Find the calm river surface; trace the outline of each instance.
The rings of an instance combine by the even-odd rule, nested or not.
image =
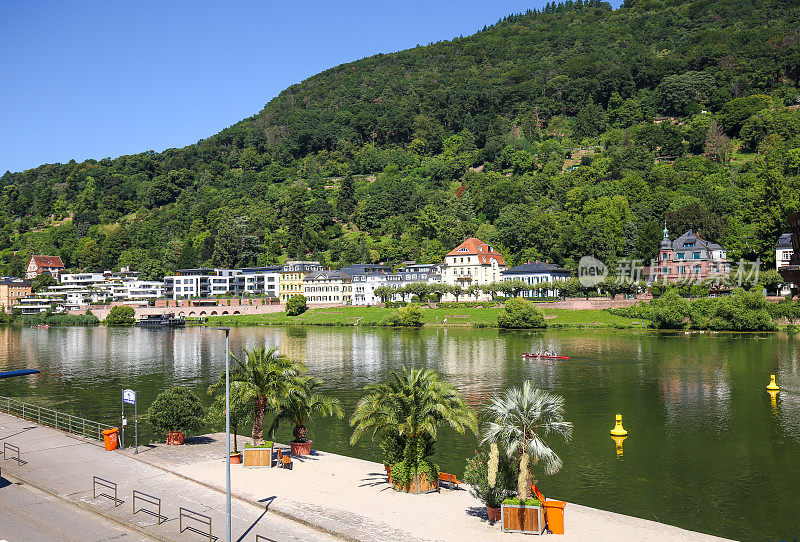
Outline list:
[[[552,442],[564,461],[563,472],[551,477],[537,473],[545,493],[557,498],[741,540],[796,540],[800,525],[800,339],[781,334],[663,334],[635,331],[588,330],[505,333],[497,330],[414,330],[318,328],[244,327],[231,330],[232,351],[238,355],[243,348],[278,345],[289,356],[307,362],[310,372],[324,379],[327,391],[341,399],[348,417],[367,384],[380,381],[403,364],[430,367],[446,375],[478,410],[493,394],[530,379],[538,386],[565,396],[567,417],[575,426],[572,443]],[[115,425],[119,423],[121,388],[138,389],[141,414],[161,390],[176,383],[191,386],[207,402],[205,391],[224,367],[224,335],[218,331],[196,328],[173,330],[86,328],[0,328],[0,369],[38,368],[40,375],[0,381],[0,393]],[[347,420],[316,419],[310,429],[316,448],[379,461],[379,449],[367,437],[351,448]],[[443,471],[462,473],[466,457],[476,448],[477,437],[442,432],[435,459]],[[574,357],[566,362],[524,361],[520,354],[546,348]],[[616,412],[622,413],[628,434],[620,457],[609,434]],[[764,388],[773,372],[783,388],[774,405]],[[154,438],[146,424],[140,424],[140,441]],[[291,439],[288,427],[278,435],[279,441]]]

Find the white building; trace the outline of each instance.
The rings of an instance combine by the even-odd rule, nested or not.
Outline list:
[[[780,236],[776,245],[775,250],[776,270],[789,265],[794,252],[792,242],[792,233],[785,233]],[[791,283],[785,283],[780,291],[781,295],[788,295],[791,291],[793,284]]]
[[[170,299],[203,298],[226,295],[238,296],[251,295],[265,295],[271,297],[278,297],[279,289],[279,273],[282,266],[269,266],[265,267],[234,269],[205,269],[207,268],[178,270],[178,275],[164,277],[164,296]]]
[[[60,284],[49,288],[50,293],[63,296],[65,306],[69,309],[80,309],[91,303],[105,303],[112,300],[135,301],[147,301],[164,296],[164,282],[139,280],[137,272],[130,272],[126,269],[121,272],[103,271],[105,272],[69,273],[60,275]]]
[[[501,272],[507,268],[502,255],[491,246],[472,236],[446,255],[442,273],[442,281],[447,284],[460,286],[465,289],[472,285],[483,285],[501,281]]]
[[[368,273],[366,274],[356,274],[352,275],[352,283],[353,293],[352,304],[360,306],[373,306],[384,302],[380,297],[375,295],[375,289],[387,286],[397,289],[403,285],[400,274],[384,273]]]
[[[775,250],[776,270],[784,266],[790,265],[790,261],[793,254],[793,249],[791,237],[792,233],[785,233],[780,236],[776,245]]]
[[[566,281],[571,275],[570,271],[559,266],[548,262],[537,262],[530,262],[502,271],[501,273],[503,281],[507,281],[520,280],[531,285],[546,283],[554,284],[560,281]],[[520,295],[525,298],[540,297],[556,297],[560,294],[558,288],[551,288],[546,291],[523,290]]]
[[[352,304],[353,291],[352,280],[351,276],[339,270],[327,270],[323,271],[315,271],[307,274],[303,280],[303,294],[309,303],[338,303],[344,305],[348,305]]]

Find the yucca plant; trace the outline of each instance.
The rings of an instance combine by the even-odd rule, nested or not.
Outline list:
[[[433,444],[436,440],[439,426],[448,425],[462,435],[468,429],[477,434],[477,418],[474,412],[466,403],[460,393],[452,384],[442,381],[437,373],[428,369],[408,369],[404,366],[400,372],[393,372],[387,382],[366,386],[367,395],[359,401],[349,424],[355,428],[350,440],[354,445],[364,433],[371,431],[373,435],[395,438],[402,448],[402,459],[391,465],[393,481],[407,488],[417,474],[426,474],[431,482],[438,478],[437,468],[427,459],[433,452]]]
[[[564,400],[561,396],[533,387],[530,381],[525,381],[521,388],[514,388],[506,391],[503,395],[494,397],[487,408],[487,412],[491,420],[483,434],[482,443],[496,443],[511,458],[515,458],[519,461],[520,469],[517,487],[518,497],[525,501],[532,497],[532,476],[530,461],[535,465],[543,463],[546,474],[553,474],[559,471],[564,463],[543,439],[551,433],[561,435],[567,442],[571,438],[573,427],[571,422],[564,421]]]

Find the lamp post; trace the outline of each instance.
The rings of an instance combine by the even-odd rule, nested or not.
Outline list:
[[[226,450],[224,457],[226,469],[226,542],[231,542],[231,484],[230,461],[230,403],[229,380],[230,365],[229,363],[230,357],[229,328],[219,327],[210,329],[225,331],[225,408],[226,430]]]

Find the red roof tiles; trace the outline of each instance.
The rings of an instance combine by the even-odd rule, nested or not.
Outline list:
[[[36,264],[37,268],[57,268],[64,269],[64,265],[60,257],[56,256],[34,255],[32,257],[32,261]]]
[[[479,263],[488,265],[491,264],[491,258],[495,258],[499,266],[505,266],[503,256],[492,247],[474,236],[467,239],[454,249],[449,252],[447,256],[477,255]]]

